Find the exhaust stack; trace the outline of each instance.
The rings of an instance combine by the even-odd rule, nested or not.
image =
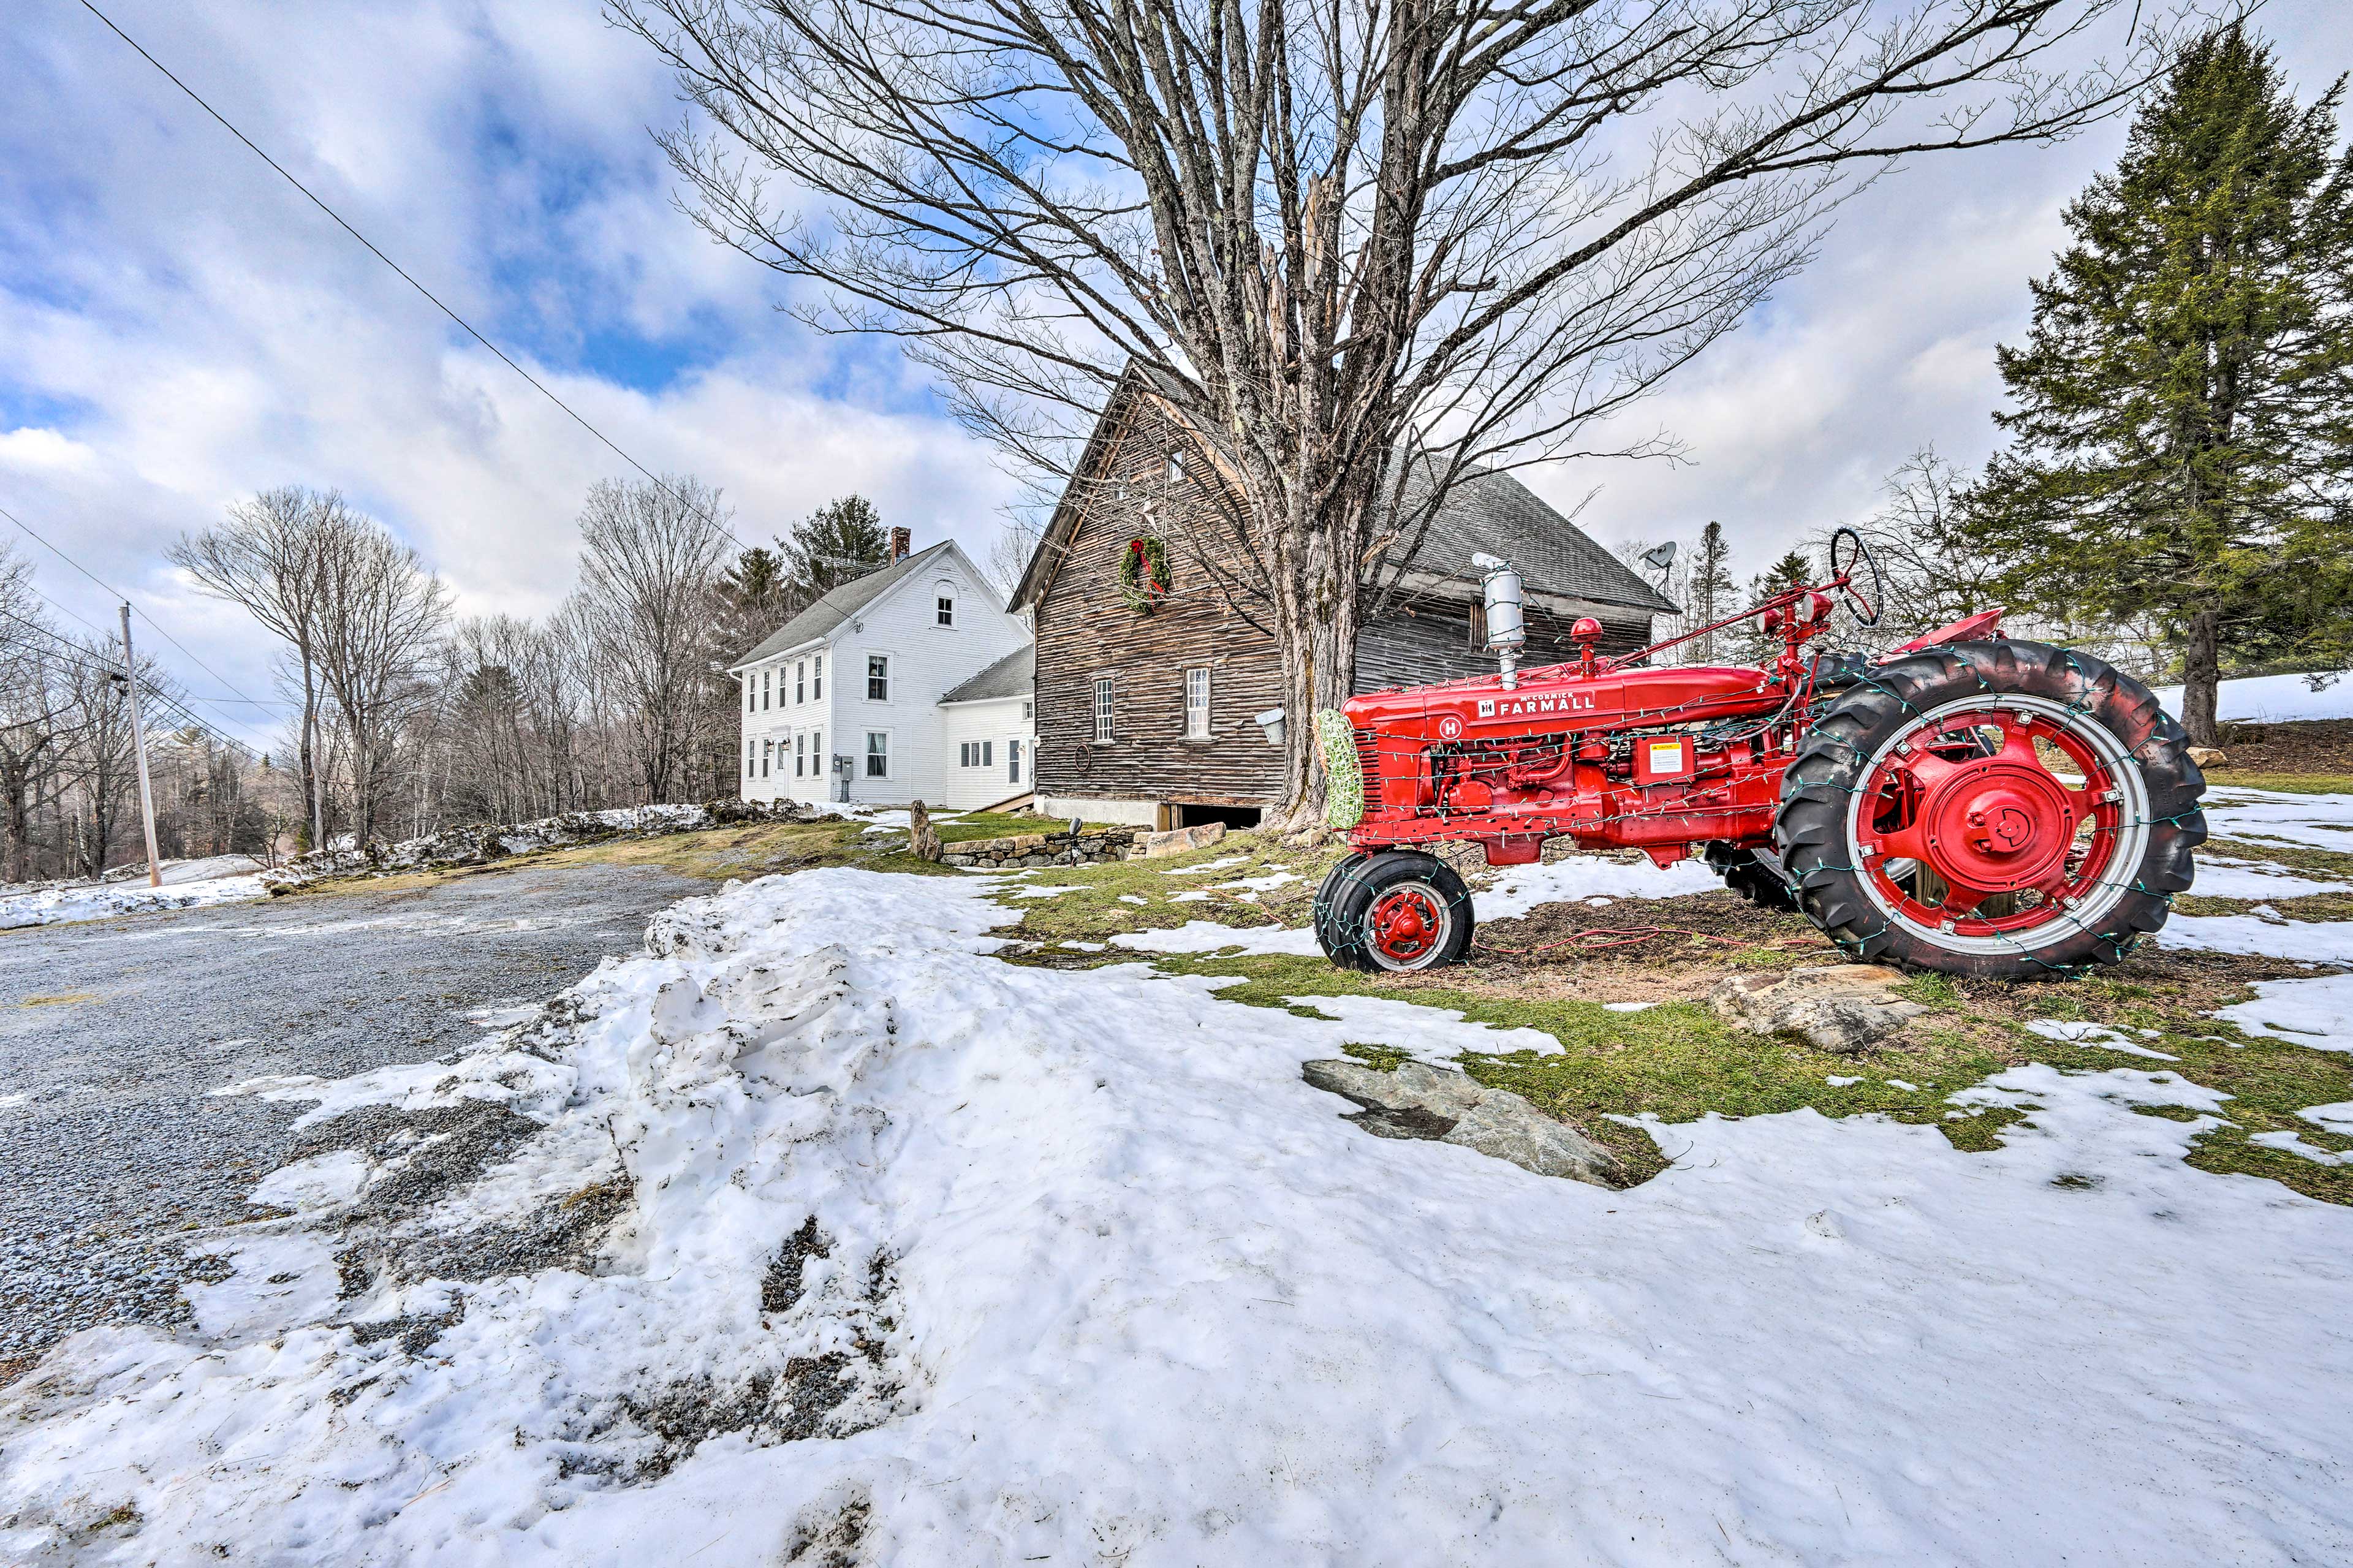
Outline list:
[[[1481,552],[1472,556],[1472,564],[1482,570],[1487,648],[1499,656],[1501,686],[1505,689],[1516,689],[1516,669],[1525,640],[1523,580],[1519,573],[1500,558]]]

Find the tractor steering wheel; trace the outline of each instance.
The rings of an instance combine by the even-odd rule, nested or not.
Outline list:
[[[1865,628],[1876,626],[1884,605],[1884,581],[1875,559],[1857,531],[1843,525],[1834,531],[1830,547],[1830,568],[1857,623]],[[1867,598],[1852,581],[1857,565],[1869,566],[1873,587]]]

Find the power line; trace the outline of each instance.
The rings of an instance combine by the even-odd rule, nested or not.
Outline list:
[[[123,679],[124,671],[111,662],[92,662],[92,656],[58,637],[55,632],[18,616],[10,617],[63,644],[62,648],[44,647],[22,640],[21,636],[0,633],[0,645],[12,646],[36,656],[52,658],[59,663],[84,672],[93,671],[111,679]],[[140,677],[151,702],[166,717],[175,717],[181,721],[169,729],[194,728],[223,745],[253,757],[259,754],[248,744],[225,733],[189,710],[181,699],[162,687],[152,677]]]
[[[84,7],[258,157],[448,318],[554,404],[610,451],[670,496],[733,541],[740,550],[750,548],[724,524],[677,492],[666,481],[622,448],[426,287],[261,148],[89,0],[81,0]]]

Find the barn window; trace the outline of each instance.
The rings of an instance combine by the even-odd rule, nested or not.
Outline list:
[[[1114,683],[1113,678],[1101,678],[1094,682],[1094,740],[1101,744],[1114,741]]]
[[[1210,738],[1210,670],[1204,666],[1185,670],[1185,737],[1193,740],[1205,740]]]
[[[1487,641],[1486,616],[1483,603],[1472,603],[1468,609],[1468,646],[1473,649],[1484,650]]]
[[[1182,452],[1173,447],[1166,456],[1164,477],[1165,487],[1173,491],[1184,478],[1184,461]]]

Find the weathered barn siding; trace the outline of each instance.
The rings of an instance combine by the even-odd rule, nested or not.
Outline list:
[[[1499,666],[1494,655],[1471,642],[1472,605],[1426,595],[1366,626],[1359,632],[1355,670],[1356,691],[1428,684],[1495,673]],[[1530,606],[1525,614],[1528,642],[1520,660],[1523,668],[1566,661],[1577,657],[1567,633],[1572,621]],[[1605,657],[1636,649],[1648,642],[1649,620],[1644,616],[1632,620],[1604,620],[1604,636],[1596,647]]]
[[[1171,488],[1165,476],[1175,429],[1149,405],[1139,405],[1109,452],[1105,481],[1090,486],[1086,513],[1036,604],[1038,786],[1041,795],[1260,805],[1280,794],[1282,754],[1266,742],[1252,716],[1280,705],[1280,663],[1273,639],[1232,615],[1208,568],[1187,554],[1183,531],[1162,521],[1173,513],[1199,513],[1212,503],[1199,489],[1198,448],[1184,446],[1191,468]],[[1120,595],[1119,569],[1130,540],[1148,532],[1163,539],[1170,552],[1171,592],[1147,614],[1129,609]],[[1210,669],[1210,740],[1185,739],[1184,673],[1189,667]],[[1097,743],[1092,709],[1095,681],[1106,676],[1114,681],[1114,740]]]

